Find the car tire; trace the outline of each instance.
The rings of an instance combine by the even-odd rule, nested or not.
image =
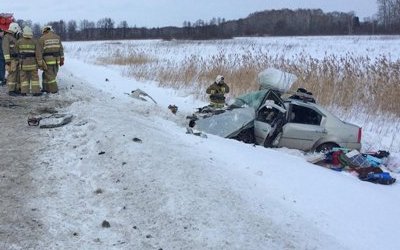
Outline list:
[[[324,143],[318,146],[317,146],[315,151],[318,152],[326,152],[331,150],[336,147],[338,147],[340,146],[335,143],[329,142],[328,143]]]

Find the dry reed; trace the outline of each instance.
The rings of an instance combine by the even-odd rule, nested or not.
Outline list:
[[[231,96],[236,96],[257,89],[257,73],[268,67],[274,67],[298,75],[298,81],[293,85],[293,90],[299,87],[303,87],[311,91],[320,104],[333,107],[340,107],[344,110],[361,110],[368,113],[387,112],[400,116],[400,61],[391,61],[383,55],[373,60],[367,56],[355,56],[350,53],[343,56],[326,55],[323,59],[316,59],[301,53],[289,59],[279,56],[272,56],[274,53],[262,52],[254,53],[255,48],[250,48],[248,53],[243,55],[218,53],[211,58],[206,59],[200,56],[188,55],[185,59],[178,63],[170,61],[160,63],[157,59],[151,57],[142,52],[123,55],[117,51],[111,57],[99,58],[99,63],[106,64],[126,65],[130,67],[127,74],[136,78],[158,81],[163,86],[170,86],[176,88],[195,88],[199,97],[205,98],[205,93],[199,91],[204,89],[213,82],[215,76],[222,74],[231,88]]]

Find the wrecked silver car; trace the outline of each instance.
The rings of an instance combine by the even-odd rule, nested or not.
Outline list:
[[[315,103],[314,99],[308,95],[294,95],[289,98],[281,98],[283,92],[280,84],[275,81],[269,81],[266,88],[237,97],[232,105],[220,110],[214,110],[206,107],[201,109],[190,118],[190,127],[203,132],[216,135],[227,138],[236,139],[248,143],[254,143],[268,147],[284,147],[308,151],[321,151],[330,149],[334,147],[342,147],[361,150],[361,128],[355,125],[344,122],[323,107]],[[288,89],[291,84],[284,88],[284,90]]]

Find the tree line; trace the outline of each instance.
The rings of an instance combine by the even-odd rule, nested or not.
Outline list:
[[[400,0],[377,0],[378,8],[378,20],[380,20],[380,23],[385,33],[398,34],[400,30]]]
[[[270,10],[252,13],[246,18],[227,21],[223,18],[216,18],[206,21],[200,19],[194,22],[184,21],[182,27],[175,27],[171,26],[154,28],[138,27],[130,27],[126,20],[116,24],[114,20],[107,17],[94,22],[85,19],[78,22],[74,20],[66,22],[64,20],[48,22],[63,40],[102,40],[125,39],[221,39],[242,36],[271,36],[308,35],[337,35],[360,34],[395,34],[400,32],[400,0],[378,0],[378,14],[376,18],[367,18],[362,21],[352,12],[324,12],[320,9],[302,9],[292,10],[288,9]],[[21,26],[30,25],[36,37],[41,34],[41,25],[30,21],[17,20]]]

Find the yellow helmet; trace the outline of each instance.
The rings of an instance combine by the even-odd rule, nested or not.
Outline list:
[[[31,38],[33,37],[33,33],[31,28],[29,26],[25,26],[23,29],[23,37],[27,38]]]
[[[48,25],[45,25],[42,29],[42,33],[45,33],[47,31],[53,31],[53,30],[52,26]]]

